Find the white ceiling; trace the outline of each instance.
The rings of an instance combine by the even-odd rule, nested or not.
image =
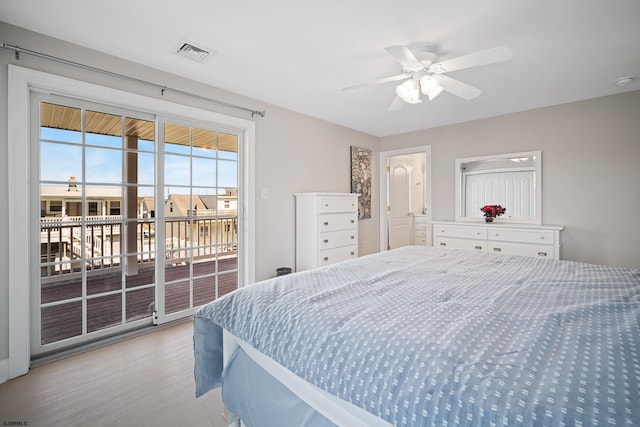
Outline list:
[[[0,20],[263,101],[378,136],[384,136],[640,89],[640,0],[570,0],[556,1],[524,0],[453,1],[329,0],[321,1],[281,0],[183,0],[179,1],[117,0],[94,2],[83,0],[3,0],[0,4]],[[498,46],[508,46],[514,51],[513,60],[447,74],[483,90],[479,97],[468,102],[445,92],[435,99],[390,112],[387,108],[395,96],[394,82],[342,92],[343,87],[398,74],[401,66],[383,48],[392,45],[409,45],[430,43],[442,60]],[[184,39],[216,51],[203,65],[172,53],[178,41]],[[629,85],[618,87],[614,80],[627,74],[639,77]],[[0,40],[5,43],[38,50],[36,46],[21,45],[20,40]]]

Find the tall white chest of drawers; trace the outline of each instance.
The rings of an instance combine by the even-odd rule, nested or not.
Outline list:
[[[358,257],[358,194],[346,193],[296,193],[296,272],[315,268]]]
[[[428,224],[426,215],[413,215],[413,245],[428,245]]]
[[[560,234],[563,227],[557,226],[543,226],[522,224],[470,223],[433,221],[434,247],[457,249],[465,249],[483,252],[488,252],[509,255],[522,255],[543,258],[560,259],[560,251],[561,245]]]

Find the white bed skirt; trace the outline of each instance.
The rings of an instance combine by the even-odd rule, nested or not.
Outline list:
[[[335,396],[304,380],[239,338],[224,330],[223,341],[223,360],[225,368],[239,347],[255,362],[270,375],[315,410],[332,422],[339,426],[366,427],[392,427],[390,423],[350,403]],[[244,425],[238,416],[228,411],[228,427],[239,427]]]

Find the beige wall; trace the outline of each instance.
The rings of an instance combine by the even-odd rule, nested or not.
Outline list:
[[[275,268],[295,265],[295,229],[294,192],[310,191],[350,192],[350,145],[373,149],[374,171],[377,165],[379,138],[231,93],[47,37],[0,22],[0,42],[11,44],[145,80],[162,83],[170,87],[266,111],[266,118],[256,118],[256,204],[256,279],[262,279],[275,276]],[[160,98],[159,91],[152,88],[22,54],[20,61],[16,61],[12,51],[0,49],[0,170],[7,171],[7,64],[13,64],[153,97]],[[0,362],[8,357],[8,248],[7,244],[9,223],[7,204],[2,203],[0,210]],[[361,254],[374,253],[378,248],[379,228],[378,211],[374,209],[372,219],[360,221]],[[250,114],[214,106],[206,102],[169,94],[164,99],[247,119]],[[8,200],[7,176],[5,172],[0,174],[0,200]],[[268,189],[268,198],[263,200],[260,196],[260,188]],[[378,188],[377,176],[374,175],[374,188]],[[372,201],[377,206],[377,198]]]
[[[640,90],[623,94],[589,100],[382,138],[380,147],[382,151],[422,145],[432,145],[432,207],[434,220],[452,220],[454,216],[454,162],[456,158],[523,151],[542,150],[542,224],[564,225],[562,251],[563,259],[603,264],[640,268],[640,227],[637,222],[640,206]]]

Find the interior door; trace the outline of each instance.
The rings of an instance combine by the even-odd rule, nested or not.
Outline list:
[[[411,244],[412,219],[411,194],[411,178],[412,172],[411,159],[406,156],[394,156],[389,159],[389,192],[388,196],[389,204],[389,248],[391,249],[409,245]]]
[[[387,250],[411,244],[421,244],[432,245],[431,237],[430,158],[430,146],[422,146],[408,149],[404,149],[382,152],[380,157],[381,173],[385,178],[381,180],[380,195],[380,214],[382,219],[380,228],[381,242],[380,250]],[[414,230],[414,225],[418,215],[420,227]]]

